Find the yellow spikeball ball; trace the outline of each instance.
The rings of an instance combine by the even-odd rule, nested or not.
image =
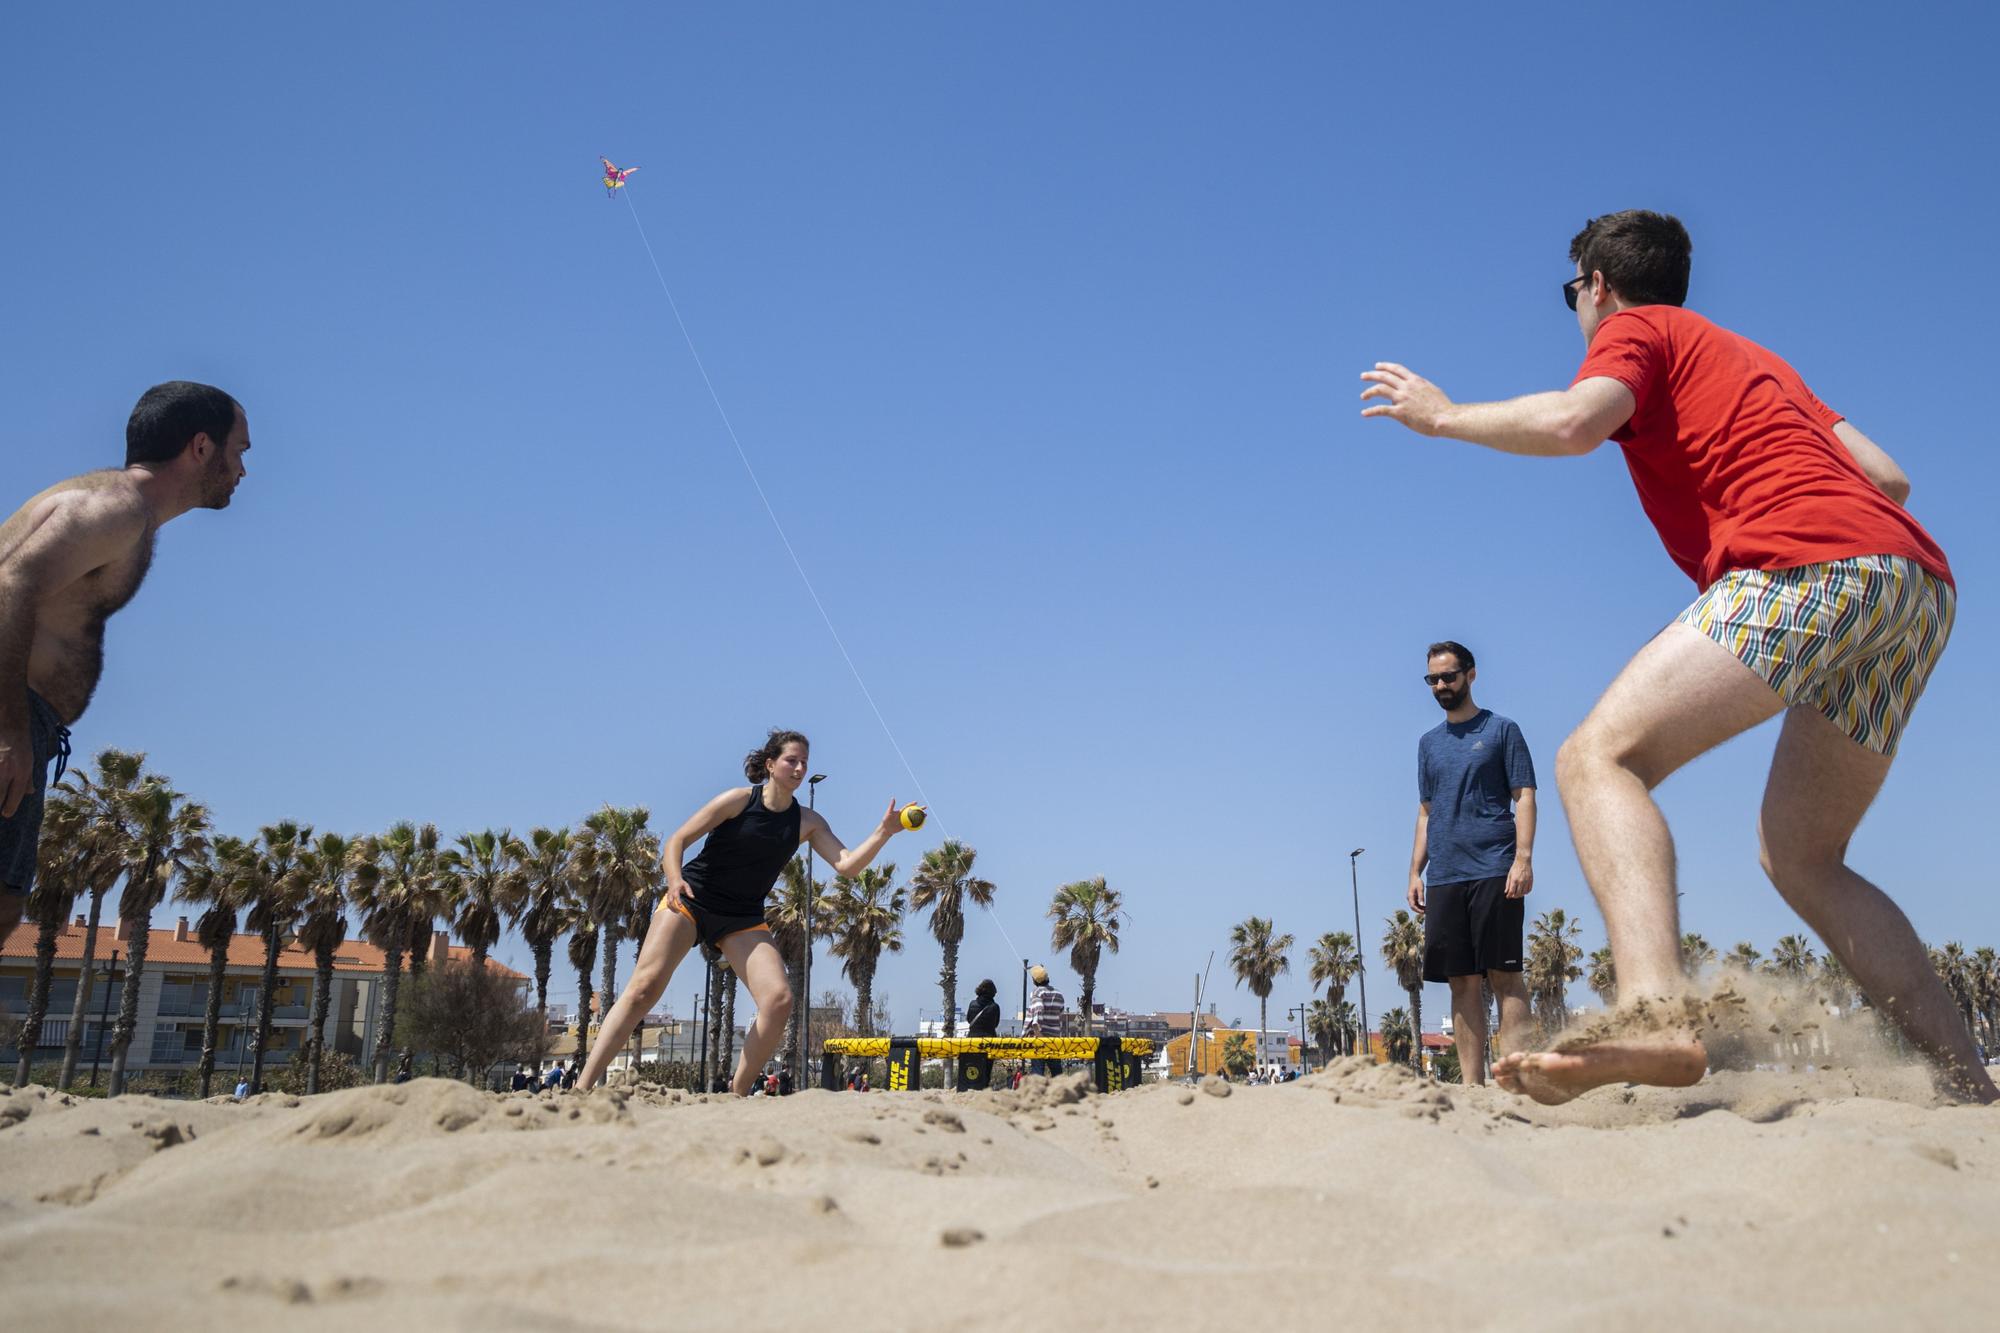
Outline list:
[[[904,829],[913,831],[922,827],[927,816],[927,811],[920,804],[912,803],[902,808],[900,815],[900,821]]]

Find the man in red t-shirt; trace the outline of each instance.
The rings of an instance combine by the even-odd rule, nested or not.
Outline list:
[[[1956,605],[1951,570],[1937,542],[1902,508],[1910,483],[1886,453],[1812,394],[1795,371],[1775,354],[1684,309],[1692,244],[1678,219],[1637,209],[1591,220],[1570,245],[1576,275],[1562,287],[1589,349],[1570,388],[1495,403],[1460,404],[1403,366],[1384,362],[1364,374],[1363,417],[1387,416],[1417,431],[1531,456],[1584,455],[1608,438],[1619,443],[1647,514],[1671,556],[1701,590],[1695,602],[1632,659],[1557,755],[1557,779],[1580,861],[1606,920],[1629,1033],[1501,1060],[1493,1071],[1501,1086],[1553,1104],[1610,1081],[1685,1087],[1703,1077],[1708,1059],[1694,1019],[1689,1005],[1647,1003],[1684,997],[1672,837],[1649,791],[1687,762],[1781,711],[1786,715],[1762,801],[1759,830],[1765,873],[1883,1010],[1934,1060],[1958,1094],[1986,1103],[2000,1099],[1966,1027],[1902,911],[1845,863],[1848,841],[1887,775],[1904,725],[1949,637]]]

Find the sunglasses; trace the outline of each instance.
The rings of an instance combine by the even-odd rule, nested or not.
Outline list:
[[[1566,306],[1572,311],[1577,310],[1581,290],[1588,282],[1590,278],[1586,275],[1573,278],[1562,285],[1563,295]]]
[[[1425,674],[1423,678],[1427,686],[1434,687],[1439,684],[1453,685],[1464,672],[1464,668],[1450,671]]]

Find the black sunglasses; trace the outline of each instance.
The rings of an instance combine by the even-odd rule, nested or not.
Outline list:
[[[1455,684],[1458,678],[1463,674],[1465,669],[1460,669],[1436,673],[1427,673],[1423,678],[1427,686],[1433,687],[1440,683],[1449,685]]]
[[[1581,288],[1589,281],[1588,274],[1574,278],[1564,283],[1562,288],[1565,303],[1572,312],[1577,309]]]

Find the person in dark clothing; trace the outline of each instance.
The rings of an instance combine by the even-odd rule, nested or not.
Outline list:
[[[860,874],[903,827],[895,800],[862,844],[850,850],[834,834],[826,819],[795,801],[795,791],[807,778],[810,742],[799,732],[773,729],[762,746],[745,757],[743,770],[752,785],[730,788],[708,802],[667,839],[661,853],[667,888],[654,912],[631,981],[603,1021],[577,1084],[583,1091],[595,1086],[640,1019],[660,1000],[678,964],[697,942],[717,948],[751,991],[758,1012],[745,1037],[730,1089],[740,1096],[749,1095],[759,1071],[775,1051],[794,1005],[783,961],[763,916],[772,885],[803,843],[809,842],[842,878]],[[700,853],[688,859],[688,845],[704,839]]]
[[[973,1000],[968,1004],[965,1013],[968,1037],[992,1037],[997,1035],[1001,1014],[996,998],[997,988],[995,982],[989,978],[978,983]]]

